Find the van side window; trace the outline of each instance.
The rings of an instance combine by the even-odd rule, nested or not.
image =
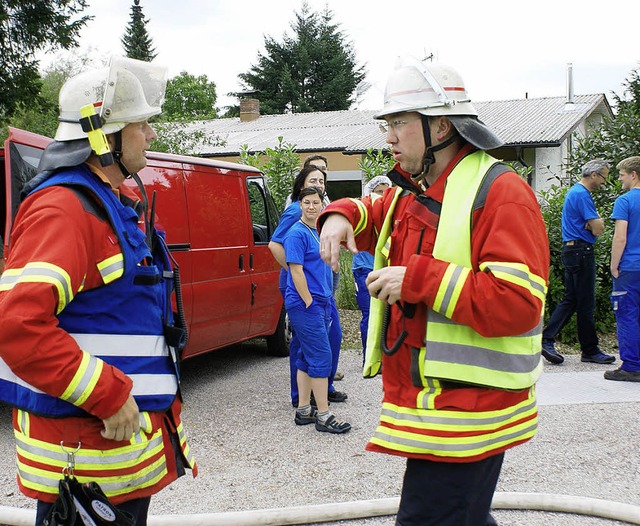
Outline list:
[[[247,186],[252,222],[253,240],[255,244],[266,244],[268,243],[276,225],[275,205],[272,198],[267,191],[262,177],[252,177],[247,179]]]

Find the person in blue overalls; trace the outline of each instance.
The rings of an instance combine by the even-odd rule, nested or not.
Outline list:
[[[366,279],[368,275],[373,269],[374,261],[374,256],[370,253],[365,251],[361,251],[353,256],[352,271],[354,278],[357,305],[363,314],[360,323],[360,330],[362,346],[363,365],[365,357],[368,324],[369,320],[370,296],[366,283]],[[365,184],[363,191],[363,196],[382,196],[387,188],[391,187],[391,181],[386,175],[380,175],[373,178]]]
[[[613,278],[612,306],[616,317],[617,336],[622,364],[618,369],[607,371],[603,374],[606,380],[640,382],[640,156],[632,156],[618,163],[619,178],[626,193],[616,199],[611,217],[615,220],[615,229],[612,243],[610,268]]]
[[[296,358],[297,382],[299,393],[299,401],[294,420],[297,425],[305,425],[314,423],[317,431],[338,434],[348,432],[351,428],[350,424],[338,421],[329,411],[328,384],[332,368],[332,353],[329,341],[329,331],[332,313],[332,270],[321,258],[319,236],[315,226],[317,217],[322,208],[322,190],[312,186],[301,191],[299,202],[301,209],[301,217],[289,230],[284,240],[285,257],[289,268],[285,297],[285,307],[289,315],[290,321],[299,341],[299,347]],[[317,409],[311,407],[311,395],[313,391]]]
[[[561,364],[565,359],[555,348],[555,337],[569,321],[575,312],[577,315],[577,330],[581,351],[581,361],[599,364],[609,364],[615,362],[615,356],[603,353],[600,349],[594,320],[596,268],[594,246],[596,240],[604,231],[604,221],[597,212],[591,193],[606,183],[609,171],[609,163],[599,158],[587,162],[582,168],[582,179],[570,188],[566,195],[562,213],[562,239],[563,243],[561,255],[564,268],[564,296],[551,315],[542,334],[542,354],[546,360],[553,364]]]
[[[283,268],[280,274],[280,290],[284,297],[286,285],[288,267],[286,263],[284,248],[284,238],[291,227],[300,219],[302,214],[299,201],[301,191],[310,187],[318,187],[324,196],[326,173],[314,165],[309,165],[302,168],[294,180],[291,203],[284,211],[269,244],[269,248],[274,257]],[[332,353],[332,368],[329,377],[328,394],[330,402],[344,402],[348,397],[346,393],[336,390],[333,384],[335,374],[337,370],[342,339],[342,331],[340,326],[339,317],[335,300],[332,295],[331,302],[331,324],[329,332],[329,337]],[[299,341],[294,328],[290,345],[290,385],[291,403],[295,408],[298,404],[297,370],[295,363]]]

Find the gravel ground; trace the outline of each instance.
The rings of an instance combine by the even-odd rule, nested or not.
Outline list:
[[[264,344],[251,342],[187,361],[183,366],[184,417],[200,470],[198,478],[184,477],[152,499],[151,515],[220,512],[285,507],[395,497],[399,494],[404,464],[403,459],[364,451],[364,447],[377,424],[381,394],[380,378],[365,380],[360,375],[361,356],[358,351],[357,312],[343,312],[345,335],[340,368],[346,376],[337,386],[349,394],[348,402],[331,406],[337,416],[352,423],[353,431],[343,436],[320,434],[312,426],[298,427],[293,424],[293,411],[288,400],[288,364],[286,359],[266,356]],[[546,493],[583,496],[639,505],[640,470],[638,462],[638,418],[640,403],[591,404],[540,407],[540,432],[531,442],[508,451],[498,487],[499,492]],[[33,502],[20,494],[15,483],[14,450],[9,407],[0,406],[0,459],[5,467],[0,477],[0,505],[33,508]],[[494,515],[501,526],[582,526],[624,524],[619,522],[571,514],[522,511],[495,510]],[[574,353],[559,367],[545,364],[545,375],[560,372],[606,370],[606,366],[582,364]],[[335,525],[390,526],[394,524],[393,516],[328,523]]]

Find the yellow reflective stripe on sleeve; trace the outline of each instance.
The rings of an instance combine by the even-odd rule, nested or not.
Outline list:
[[[480,270],[485,271],[489,271],[497,278],[517,285],[527,290],[534,296],[544,302],[546,297],[547,289],[546,283],[543,278],[532,273],[527,265],[519,263],[503,262],[485,262],[480,265]]]
[[[368,214],[367,209],[363,203],[358,199],[350,198],[351,201],[357,206],[360,216],[356,225],[354,229],[354,235],[358,235],[359,233],[363,231],[367,224]]]
[[[78,406],[82,405],[92,393],[103,369],[103,361],[82,350],[83,355],[81,363],[72,380],[60,397],[61,399]]]
[[[107,284],[121,277],[124,272],[124,258],[122,253],[119,253],[98,263],[97,267],[102,277],[104,283]]]
[[[53,285],[56,288],[58,296],[58,305],[56,314],[59,314],[73,298],[74,296],[69,275],[63,268],[46,262],[31,262],[19,269],[6,269],[0,278],[0,291],[12,290],[14,286],[20,283],[45,283]]]
[[[424,356],[427,350],[423,347],[420,351],[419,362],[421,370],[422,381],[426,384],[426,388],[418,393],[416,403],[417,407],[431,410],[435,409],[435,401],[438,395],[442,393],[441,385],[439,380],[429,377],[425,377],[423,373],[424,365]]]
[[[467,268],[451,263],[447,267],[434,301],[433,310],[440,313],[451,319],[462,289],[471,271]]]

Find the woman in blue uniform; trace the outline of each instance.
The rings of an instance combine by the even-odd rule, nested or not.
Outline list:
[[[301,191],[299,200],[302,216],[289,230],[284,240],[284,246],[286,261],[289,268],[285,298],[285,304],[292,326],[298,337],[299,347],[296,359],[298,391],[299,401],[294,420],[297,425],[304,425],[314,423],[317,431],[333,433],[344,433],[351,429],[350,424],[338,421],[329,411],[328,388],[328,379],[332,370],[332,353],[328,335],[332,316],[332,271],[321,259],[318,233],[315,227],[317,217],[322,208],[322,192],[316,187],[310,187]],[[311,395],[312,391],[317,405],[317,411],[311,407]]]

